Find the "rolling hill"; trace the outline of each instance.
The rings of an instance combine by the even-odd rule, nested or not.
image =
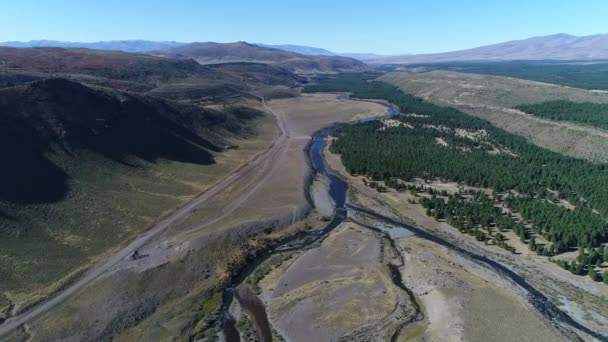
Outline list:
[[[297,75],[278,66],[264,66],[252,63],[245,63],[238,66],[215,67],[202,65],[188,58],[168,58],[117,51],[82,49],[50,48],[18,48],[0,47],[0,87],[11,87],[51,76],[61,77],[86,84],[127,91],[141,92],[172,99],[204,101],[203,102],[228,100],[240,96],[250,96],[251,86],[259,88],[290,87],[305,80]]]
[[[211,64],[237,62],[252,62],[276,65],[289,71],[303,74],[314,73],[359,72],[369,69],[364,63],[351,58],[336,56],[317,56],[305,55],[282,50],[264,47],[244,42],[228,43],[219,43],[207,42],[205,43],[193,43],[157,51],[149,52],[153,55],[174,58],[190,58],[202,64]]]
[[[0,248],[4,257],[0,261],[0,306],[6,304],[4,296],[11,298],[10,294],[39,290],[67,274],[100,253],[127,240],[149,224],[161,214],[181,204],[186,199],[198,193],[209,177],[208,173],[218,169],[215,158],[223,158],[224,146],[232,144],[245,137],[254,138],[257,124],[264,114],[252,108],[239,106],[207,108],[166,100],[137,93],[90,88],[79,83],[59,78],[50,78],[0,90],[0,157],[6,161],[0,169]]]
[[[68,76],[90,83],[128,90],[142,91],[154,88],[163,83],[188,78],[202,78],[213,79],[224,78],[228,76],[214,71],[191,60],[184,60],[160,58],[147,55],[113,51],[82,49],[50,48],[18,48],[0,47],[0,82],[5,86],[15,85],[21,82],[42,78],[52,75]]]
[[[0,312],[10,303],[16,293],[45,292],[48,286],[109,249],[128,240],[162,215],[193,197],[241,162],[256,145],[256,140],[265,141],[273,126],[271,119],[258,109],[257,98],[251,94],[251,90],[286,89],[304,79],[277,66],[253,64],[205,66],[190,59],[173,59],[115,51],[56,48],[17,48],[1,47],[0,52],[0,158],[6,161],[0,169],[0,270]],[[240,150],[227,152],[226,146],[239,146]]]
[[[517,40],[459,51],[431,54],[423,54],[404,56],[399,56],[376,59],[369,62],[375,64],[400,64],[429,63],[459,61],[498,61],[521,60],[591,60],[608,59],[608,34],[602,34],[587,36],[576,36],[565,34],[557,34],[553,35],[534,37],[521,40]]]

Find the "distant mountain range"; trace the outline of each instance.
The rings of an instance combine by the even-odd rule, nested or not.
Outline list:
[[[309,46],[293,45],[289,44],[273,45],[258,43],[254,44],[263,47],[276,49],[307,55],[318,55],[333,56],[337,56],[338,54],[322,48],[311,47]]]
[[[444,53],[411,55],[378,58],[368,62],[375,64],[405,64],[462,61],[498,61],[521,60],[589,60],[608,59],[608,34],[601,34],[582,37],[565,34],[557,34],[553,35],[536,37],[521,40],[516,40],[464,50]]]
[[[370,53],[337,53],[321,48],[306,46],[285,44],[281,45],[258,44],[257,45],[264,47],[277,49],[287,51],[293,52],[306,55],[316,55],[335,56],[339,56],[352,58],[357,59],[363,61],[382,58],[389,57],[388,55],[382,55]]]
[[[251,44],[245,42],[223,43],[206,42],[204,43],[192,43],[150,52],[151,55],[173,58],[182,58],[193,59],[201,64],[209,64],[245,62],[265,63],[281,67],[289,71],[303,74],[314,73],[355,72],[365,71],[369,69],[363,62],[355,59],[341,56],[309,55]]]
[[[143,52],[173,47],[185,44],[185,43],[170,41],[127,40],[106,41],[92,42],[69,42],[50,40],[32,40],[26,42],[14,41],[4,42],[0,42],[0,46],[14,47],[18,47],[22,48],[27,47],[52,47],[75,48],[85,48],[103,50],[115,50],[129,52]]]
[[[66,42],[50,40],[43,40],[0,42],[0,46],[19,47],[50,47],[85,48],[103,50],[118,50],[127,52],[146,53],[153,51],[155,55],[188,57],[204,63],[216,63],[240,61],[266,62],[275,63],[284,62],[288,59],[299,59],[301,64],[305,56],[313,56],[318,65],[319,72],[342,70],[354,71],[351,66],[345,67],[346,60],[333,60],[340,62],[334,67],[329,67],[329,58],[346,57],[372,64],[405,64],[467,61],[553,60],[591,60],[608,59],[608,34],[602,34],[586,36],[575,36],[561,33],[553,35],[511,41],[464,50],[441,53],[391,56],[368,53],[338,53],[322,48],[288,44],[279,45],[236,43],[188,43],[169,41],[126,40],[91,42]],[[224,47],[225,53],[214,57],[204,55],[217,53],[220,46]],[[287,69],[294,71],[293,63],[286,63]],[[263,49],[254,53],[255,47]],[[202,52],[201,47],[205,47],[206,52]],[[300,70],[310,69],[310,65]]]
[[[183,42],[167,41],[131,40],[100,41],[98,42],[71,42],[51,40],[31,40],[26,42],[20,41],[16,41],[0,42],[0,46],[25,48],[32,47],[52,47],[75,48],[85,48],[103,50],[113,50],[138,53],[161,50],[168,48],[176,47],[188,44]],[[321,48],[289,44],[275,45],[257,43],[254,45],[307,55],[340,56],[354,58],[360,60],[366,60],[387,57],[387,56],[368,53],[337,53]]]

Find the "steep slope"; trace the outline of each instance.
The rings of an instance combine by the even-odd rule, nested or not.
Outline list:
[[[425,54],[384,58],[374,60],[373,63],[379,64],[400,63],[406,64],[415,63],[461,61],[495,61],[518,60],[541,60],[545,59],[558,60],[581,60],[608,59],[608,34],[603,34],[579,37],[566,34],[556,34],[547,36],[533,37],[528,39],[511,41],[459,51],[433,54]]]
[[[62,198],[66,189],[52,188],[67,180],[53,181],[44,177],[60,175],[52,172],[46,172],[49,168],[32,166],[43,164],[47,153],[59,154],[66,153],[76,156],[82,152],[90,152],[120,163],[127,163],[133,158],[153,162],[159,159],[165,159],[202,164],[212,163],[213,159],[208,151],[220,151],[221,141],[212,142],[201,134],[203,130],[227,124],[228,129],[242,129],[234,118],[217,113],[142,96],[94,90],[78,83],[63,79],[47,79],[26,85],[0,89],[0,122],[1,136],[0,155],[11,156],[6,160],[12,160],[1,171],[0,200],[26,202],[51,201]],[[77,162],[79,158],[69,159],[70,163]],[[41,184],[32,187],[31,181]]]
[[[215,162],[224,155],[224,146],[236,144],[242,138],[254,139],[257,122],[264,116],[261,112],[247,107],[203,108],[132,93],[93,89],[65,79],[47,79],[29,84],[0,89],[0,156],[4,162],[0,172],[0,262],[0,307],[4,307],[3,297],[39,290],[117,244],[126,241],[161,215],[200,192],[219,170]]]
[[[206,42],[208,43],[194,43],[172,48],[151,52],[152,55],[174,58],[191,58],[202,64],[210,64],[234,62],[253,62],[271,64],[279,66],[291,72],[306,73],[358,72],[368,70],[367,66],[363,63],[354,59],[336,56],[313,56],[259,46],[244,42],[228,43],[224,44],[220,43]]]

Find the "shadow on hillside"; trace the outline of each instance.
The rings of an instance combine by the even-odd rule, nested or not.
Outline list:
[[[67,192],[68,188],[67,182],[68,178],[67,174],[42,155],[35,147],[24,142],[17,142],[0,129],[0,156],[5,161],[0,169],[0,201],[6,201],[14,203],[34,203],[53,202],[62,199]]]
[[[14,217],[7,214],[1,210],[0,211],[0,220],[4,220],[15,221],[16,219]]]
[[[0,200],[15,203],[52,203],[65,198],[69,191],[70,177],[78,177],[79,168],[83,162],[83,151],[92,152],[129,167],[136,167],[130,163],[134,158],[154,163],[161,159],[203,165],[212,165],[215,161],[210,151],[218,152],[222,149],[196,132],[198,128],[221,125],[226,116],[212,115],[199,109],[171,106],[161,101],[125,96],[119,99],[64,80],[48,80],[29,88],[27,93],[0,93],[0,156],[4,161],[0,171]],[[53,160],[61,159],[61,164],[56,164],[46,157],[54,154]],[[100,163],[99,168],[109,167],[104,163]]]
[[[68,132],[76,132],[65,137],[65,142],[68,146],[83,148],[99,154],[123,164],[128,157],[136,157],[153,163],[160,159],[205,165],[213,164],[215,160],[209,151],[220,152],[221,148],[196,133],[190,128],[196,124],[191,118],[179,118],[180,113],[171,108],[158,104],[151,106],[138,102],[126,102],[119,110],[108,109],[107,113],[112,113],[100,120],[98,115],[96,120],[87,123],[64,120],[62,124]]]

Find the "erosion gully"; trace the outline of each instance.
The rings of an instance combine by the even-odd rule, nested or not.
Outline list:
[[[348,189],[348,185],[344,180],[328,171],[325,164],[322,153],[326,138],[340,126],[336,125],[322,130],[315,135],[311,144],[308,153],[314,173],[326,176],[330,181],[329,193],[335,204],[335,212],[331,221],[321,230],[310,232],[303,232],[279,241],[272,249],[268,250],[249,262],[233,279],[230,285],[224,290],[222,305],[219,312],[219,318],[224,339],[228,342],[241,342],[239,333],[235,326],[236,321],[228,311],[235,298],[244,312],[250,316],[259,339],[263,342],[272,341],[271,329],[264,303],[247,286],[240,286],[254,270],[273,255],[289,252],[306,248],[331,232],[347,218],[347,210],[359,213],[390,225],[406,229],[410,231],[420,238],[428,240],[450,249],[475,262],[489,267],[505,278],[513,282],[526,291],[528,301],[540,314],[558,329],[568,335],[576,334],[575,330],[582,331],[600,341],[608,341],[608,337],[592,330],[576,321],[565,312],[556,307],[547,297],[533,287],[521,276],[498,262],[455,245],[423,230],[364,208],[360,208],[346,203],[346,196]],[[398,267],[391,267],[393,283],[411,296],[414,304],[418,306],[410,291],[402,281]],[[388,110],[386,116],[364,119],[351,124],[357,124],[394,116],[399,112],[392,106],[387,106]],[[386,238],[394,244],[393,240],[385,233]]]

